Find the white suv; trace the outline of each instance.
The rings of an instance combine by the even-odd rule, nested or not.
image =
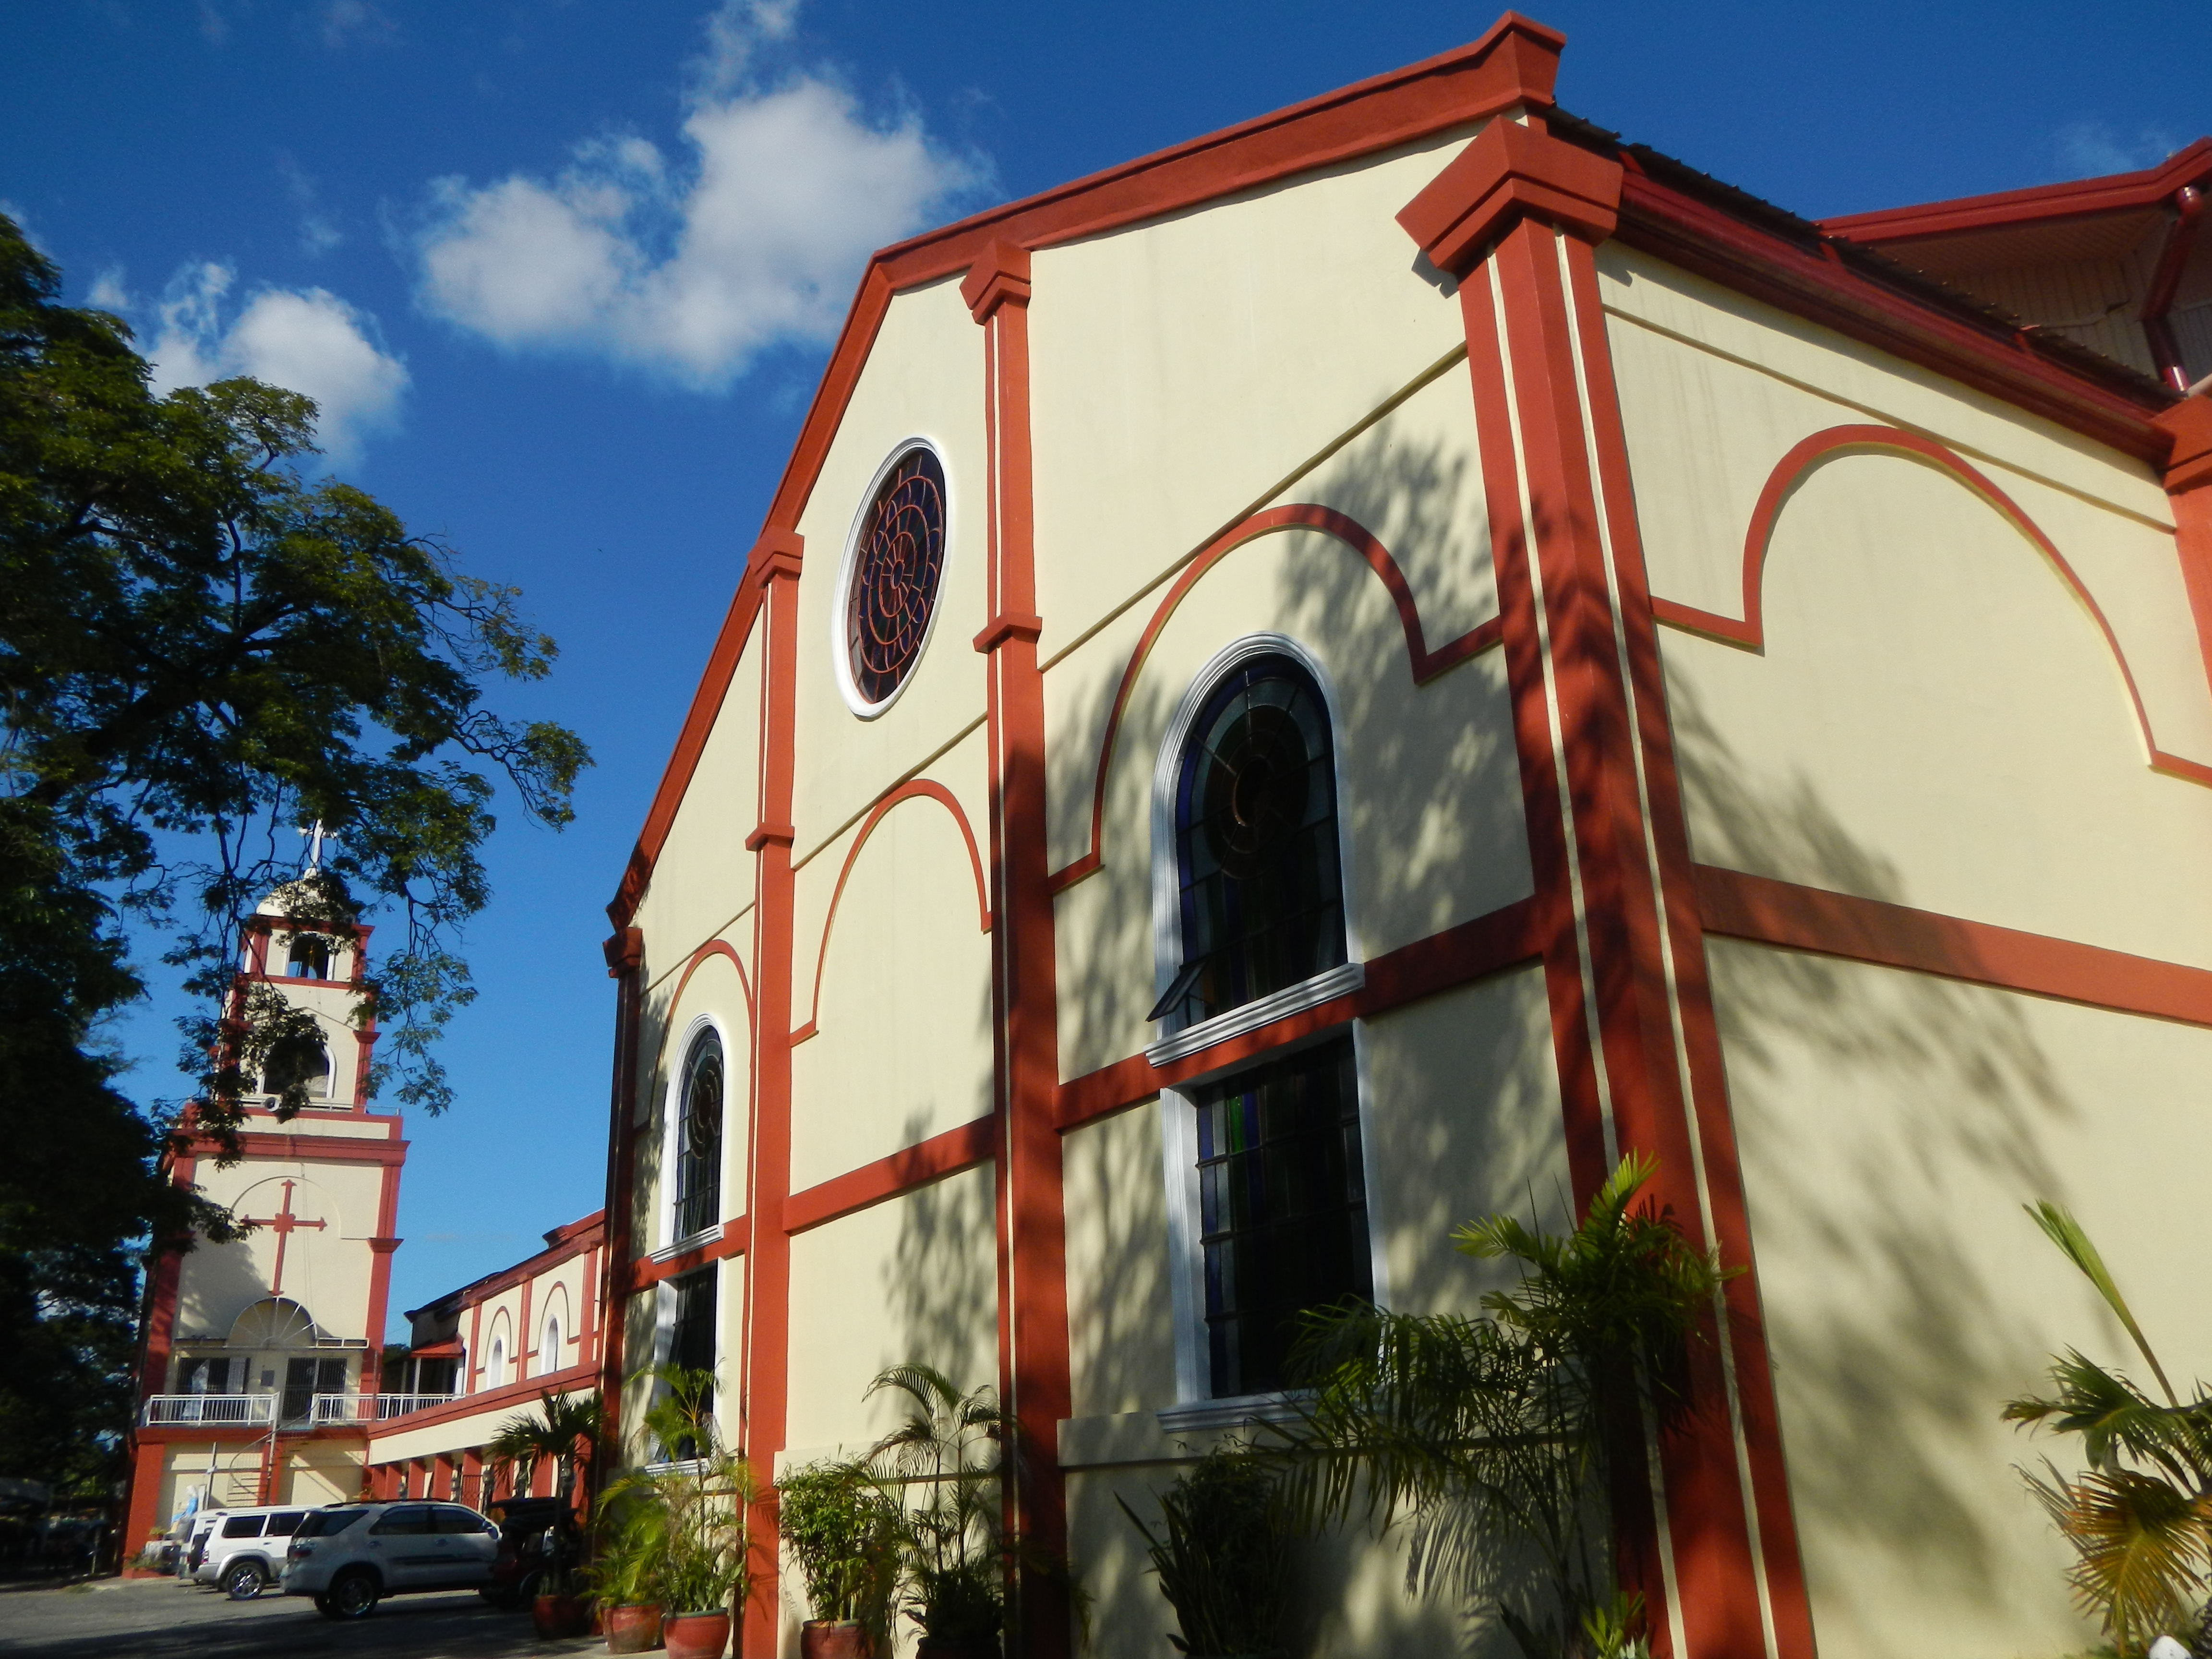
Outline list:
[[[220,1584],[232,1600],[252,1600],[281,1576],[289,1541],[308,1511],[303,1505],[228,1510],[206,1534],[201,1558],[191,1565],[191,1577],[195,1583]]]
[[[286,1595],[312,1596],[318,1609],[328,1616],[349,1620],[366,1617],[384,1595],[412,1591],[489,1587],[500,1536],[498,1525],[471,1508],[453,1504],[398,1501],[337,1504],[310,1512],[291,1540],[282,1579]]]

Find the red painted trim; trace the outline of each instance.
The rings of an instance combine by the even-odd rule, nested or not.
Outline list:
[[[750,1218],[742,1216],[722,1221],[716,1240],[658,1261],[650,1257],[639,1257],[631,1263],[625,1278],[629,1293],[643,1291],[665,1279],[679,1277],[707,1263],[732,1259],[748,1254],[751,1243]]]
[[[685,963],[667,1005],[672,1012],[680,1006],[683,994],[690,978],[707,960],[718,957],[728,959],[737,972],[744,997],[749,1032],[757,1024],[756,1002],[752,986],[743,963],[733,946],[717,938],[697,947]]]
[[[1635,737],[1645,776],[1649,823],[1689,1080],[1688,1110],[1696,1127],[1712,1237],[1725,1262],[1741,1270],[1725,1290],[1729,1327],[1710,1334],[1727,1345],[1734,1363],[1735,1389],[1778,1651],[1784,1659],[1813,1659],[1814,1644],[1810,1604],[1796,1534],[1759,1298],[1757,1270],[1711,989],[1657,636],[1637,518],[1633,483],[1594,256],[1586,247],[1570,242],[1566,258],[1584,365],[1600,500],[1612,544],[1622,640],[1636,705]],[[1656,1535],[1645,1535],[1632,1546],[1632,1567],[1642,1582],[1656,1582]],[[1704,1387],[1725,1382],[1706,1376]]]
[[[2116,664],[2154,770],[2197,783],[2212,785],[2212,766],[2173,755],[2158,747],[2139,690],[2114,630],[2086,585],[2041,528],[1989,477],[1948,447],[1917,434],[1881,425],[1852,424],[1828,428],[1802,440],[1776,465],[1760,494],[1747,528],[1742,561],[1743,618],[1729,618],[1663,599],[1652,601],[1654,612],[1664,623],[1722,641],[1762,652],[1765,645],[1762,598],[1764,567],[1776,523],[1797,488],[1816,466],[1844,455],[1888,453],[1929,465],[1955,478],[1996,511],[2039,551],[2095,623]]]
[[[363,1137],[257,1132],[248,1131],[237,1137],[245,1156],[304,1163],[371,1164],[398,1167],[404,1164],[410,1143],[403,1140],[374,1139]],[[211,1147],[211,1140],[202,1143]]]
[[[599,1381],[595,1365],[581,1361],[558,1371],[526,1377],[496,1387],[456,1397],[453,1401],[356,1430],[365,1439],[389,1438],[487,1412],[533,1405],[545,1389],[563,1391],[596,1388]]]
[[[752,1066],[752,1122],[748,1138],[746,1213],[751,1220],[751,1246],[745,1254],[744,1340],[738,1370],[742,1451],[756,1468],[769,1470],[785,1442],[788,1387],[789,1243],[785,1225],[791,1151],[792,1058],[789,1042],[793,986],[794,883],[789,845],[770,842],[757,849],[753,949],[758,1012]],[[759,816],[763,822],[790,823],[793,815],[799,566],[795,556],[775,558],[766,566],[765,632],[760,721]],[[739,1651],[751,1659],[770,1659],[776,1650],[779,1614],[775,1597],[754,1596],[743,1611]],[[772,1577],[777,1505],[772,1485],[764,1482],[748,1517],[764,1577]]]
[[[1706,931],[1765,945],[1914,971],[2120,1012],[2212,1029],[2212,970],[2206,969],[1702,864],[1695,872]]]
[[[1819,222],[1822,229],[1869,245],[1881,246],[1973,230],[2016,226],[2039,222],[2142,209],[2161,204],[2182,186],[2212,176],[2212,137],[2200,138],[2154,168],[2006,191],[1832,217]]]
[[[1508,120],[1493,121],[1400,212],[1396,220],[1438,269],[1462,277],[1494,240],[1525,216],[1561,224],[1595,242],[1611,236],[1617,221],[1623,171],[1620,162],[1552,137],[1537,118],[1524,125]]]
[[[861,850],[883,818],[902,801],[922,798],[936,801],[951,814],[966,845],[976,887],[980,931],[988,933],[994,926],[988,890],[975,832],[957,798],[945,786],[928,778],[909,779],[883,793],[872,805],[849,845],[839,872],[824,921],[817,956],[808,1021],[789,1036],[794,1045],[817,1033],[823,968],[846,883]]]
[[[2153,419],[2159,407],[2148,392],[2131,395],[2069,368],[2031,336],[1890,285],[1813,247],[1798,244],[1632,167],[1624,179],[1618,240],[1661,259],[1948,377],[2155,465],[2163,465],[2169,441]]]
[[[787,1231],[795,1236],[992,1160],[994,1154],[995,1120],[988,1116],[976,1119],[790,1195],[786,1209]]]
[[[795,532],[765,531],[755,544],[678,734],[614,900],[607,907],[611,921],[619,931],[631,921],[708,738],[738,662],[747,647],[769,581],[785,561],[799,557],[800,539]]]
[[[1154,1097],[1162,1088],[1241,1061],[1354,1018],[1370,1018],[1536,958],[1542,950],[1538,931],[1539,908],[1534,899],[1522,899],[1370,960],[1365,965],[1365,982],[1359,990],[1291,1015],[1156,1068],[1141,1052],[1064,1083],[1055,1091],[1054,1126],[1064,1133]]]
[[[1291,504],[1262,510],[1218,536],[1190,560],[1155,609],[1123,672],[1109,711],[1095,777],[1088,851],[1050,878],[1053,891],[1059,891],[1100,869],[1108,775],[1123,715],[1149,652],[1176,609],[1201,577],[1230,552],[1266,534],[1292,529],[1316,530],[1334,537],[1360,554],[1384,586],[1397,612],[1406,642],[1413,681],[1418,687],[1501,642],[1499,620],[1491,619],[1431,650],[1410,586],[1386,546],[1357,521],[1333,508],[1310,504]]]
[[[598,1249],[605,1236],[603,1211],[568,1224],[561,1241],[516,1263],[407,1312],[408,1318],[438,1310],[450,1310],[455,1318],[465,1308],[490,1300],[526,1280],[551,1273],[569,1261]]]

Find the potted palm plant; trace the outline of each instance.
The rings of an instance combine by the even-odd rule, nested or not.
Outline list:
[[[602,1504],[598,1519],[596,1553],[585,1575],[595,1603],[600,1609],[608,1649],[611,1654],[636,1654],[661,1647],[664,1601],[663,1565],[665,1558],[665,1512],[658,1504],[638,1501],[634,1498]]]
[[[729,1643],[733,1611],[750,1589],[745,1516],[754,1494],[747,1463],[724,1446],[714,1413],[712,1373],[671,1365],[654,1368],[651,1375],[660,1386],[660,1396],[645,1414],[645,1427],[662,1460],[626,1476],[608,1489],[609,1502],[641,1504],[657,1511],[659,1580],[667,1610],[662,1633],[671,1659],[720,1659]]]
[[[778,1482],[780,1532],[800,1571],[813,1617],[801,1624],[802,1659],[870,1659],[879,1644],[888,1647],[888,1606],[896,1586],[902,1519],[898,1504],[861,1462],[823,1461],[809,1465]]]
[[[1273,1659],[1287,1651],[1285,1637],[1293,1589],[1295,1528],[1275,1480],[1261,1461],[1244,1449],[1215,1450],[1176,1480],[1160,1500],[1164,1536],[1155,1534],[1124,1501],[1116,1499],[1143,1537],[1163,1594],[1176,1613],[1180,1632],[1169,1641],[1181,1653],[1227,1659]]]
[[[904,1396],[905,1419],[872,1449],[866,1461],[878,1480],[908,1492],[900,1537],[905,1612],[921,1631],[916,1659],[995,1659],[1000,1651],[1006,1559],[1017,1543],[1003,1535],[1000,1522],[1000,1480],[1018,1469],[1017,1424],[988,1385],[963,1394],[940,1372],[924,1364],[889,1367],[873,1380],[866,1395],[888,1392]]]
[[[515,1469],[517,1490],[527,1487],[538,1464],[551,1463],[557,1471],[557,1492],[566,1499],[575,1491],[578,1466],[589,1462],[596,1448],[604,1419],[599,1394],[557,1395],[547,1390],[536,1410],[507,1419],[486,1448],[492,1462]],[[555,1527],[532,1611],[538,1635],[548,1639],[581,1633],[588,1626],[588,1613],[572,1582],[578,1551],[573,1528],[564,1524]]]

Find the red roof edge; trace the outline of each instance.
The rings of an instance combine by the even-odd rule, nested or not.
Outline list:
[[[2154,167],[2133,172],[1828,218],[1818,222],[1824,231],[1869,245],[1883,245],[1957,233],[2140,209],[2162,203],[2183,186],[2212,179],[2212,137],[2201,137]]]

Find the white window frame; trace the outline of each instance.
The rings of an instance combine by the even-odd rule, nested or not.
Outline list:
[[[1285,635],[1263,631],[1242,637],[1218,652],[1193,680],[1168,727],[1155,767],[1152,823],[1152,867],[1157,998],[1182,969],[1180,866],[1175,809],[1186,750],[1199,714],[1223,679],[1243,664],[1264,656],[1288,656],[1312,677],[1328,718],[1346,962],[1301,982],[1182,1030],[1168,1031],[1146,1051],[1149,1061],[1163,1064],[1361,988],[1365,979],[1356,908],[1340,705],[1330,678],[1310,648]],[[1224,1398],[1211,1395],[1194,1095],[1202,1087],[1347,1033],[1352,1036],[1373,1300],[1379,1308],[1389,1306],[1383,1228],[1373,1168],[1372,1092],[1365,1022],[1357,1019],[1201,1074],[1162,1091],[1158,1107],[1167,1202],[1170,1292],[1175,1327],[1177,1407],[1159,1414],[1169,1431],[1203,1429],[1285,1413],[1290,1407],[1279,1392]]]
[[[897,441],[880,463],[860,496],[848,530],[835,586],[830,619],[830,658],[839,690],[848,708],[860,720],[872,720],[888,712],[917,677],[945,608],[941,602],[953,564],[957,480],[945,444],[916,432]],[[866,701],[853,681],[844,629],[850,587],[860,536],[879,494],[898,463],[917,449],[927,449],[936,459],[945,480],[945,548],[930,617],[911,670],[884,699],[872,704]]]
[[[539,1374],[543,1375],[562,1369],[562,1317],[568,1308],[566,1285],[556,1284],[548,1293],[540,1327],[538,1356]]]
[[[724,1070],[723,1131],[720,1139],[721,1167],[718,1171],[719,1209],[728,1206],[731,1139],[729,1124],[732,1048],[729,1034],[719,1014],[702,1011],[685,1025],[681,1042],[673,1048],[674,1063],[668,1067],[663,1091],[661,1168],[656,1204],[655,1234],[663,1243],[649,1255],[658,1261],[719,1237],[724,1217],[718,1214],[705,1229],[680,1238],[675,1235],[677,1179],[680,1143],[682,1092],[690,1051],[702,1033],[712,1030],[721,1047]]]
[[[1329,677],[1310,649],[1285,635],[1263,631],[1242,637],[1217,653],[1193,680],[1170,723],[1154,768],[1152,821],[1152,918],[1155,945],[1155,999],[1164,993],[1183,966],[1176,802],[1187,750],[1198,717],[1219,684],[1239,666],[1257,658],[1288,656],[1309,674],[1319,692],[1329,725],[1346,959],[1343,964],[1188,1027],[1165,1029],[1145,1051],[1151,1064],[1162,1065],[1360,988],[1364,984],[1364,956],[1358,922],[1343,750],[1341,708]]]

